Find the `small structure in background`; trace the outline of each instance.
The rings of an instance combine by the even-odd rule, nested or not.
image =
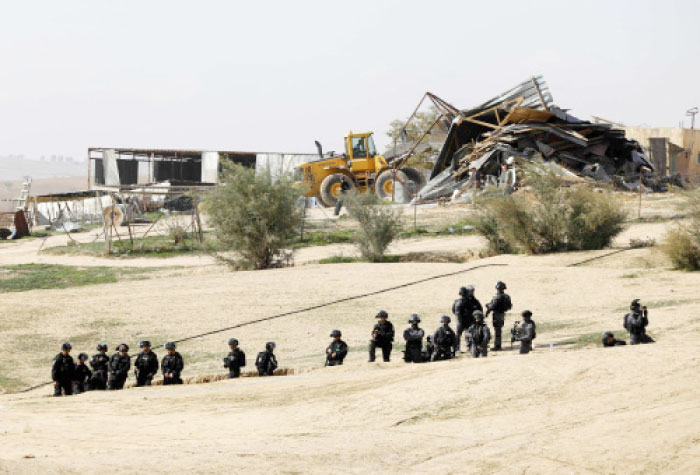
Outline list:
[[[660,179],[666,178],[668,182],[677,186],[681,186],[685,183],[700,184],[700,130],[684,128],[659,128],[637,127],[624,127],[625,135],[640,142],[649,152],[650,160],[653,164],[656,177]]]

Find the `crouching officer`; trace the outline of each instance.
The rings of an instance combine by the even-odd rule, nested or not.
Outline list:
[[[90,365],[92,368],[93,372],[88,385],[90,390],[103,390],[107,389],[109,358],[106,354],[108,348],[106,343],[99,343],[97,346],[98,353],[91,358]]]
[[[54,387],[54,396],[58,397],[62,395],[68,396],[73,394],[73,383],[75,379],[75,366],[74,361],[70,354],[72,346],[68,341],[62,345],[60,353],[54,358],[52,366],[52,379]]]
[[[456,335],[449,325],[451,321],[450,316],[443,315],[440,319],[442,326],[435,331],[433,337],[433,341],[435,345],[435,353],[432,361],[445,360],[453,358],[456,350]]]
[[[342,334],[340,330],[332,330],[330,337],[334,339],[327,348],[326,351],[326,361],[325,366],[332,366],[341,365],[348,352],[348,345],[343,341],[341,339]]]
[[[412,314],[408,321],[412,325],[405,330],[403,335],[406,342],[406,345],[404,355],[404,361],[407,363],[419,363],[423,362],[422,355],[422,341],[425,333],[423,329],[419,328],[420,318],[417,314]]]
[[[161,366],[164,379],[163,382],[164,385],[178,384],[182,384],[181,373],[184,368],[184,363],[183,359],[179,353],[175,351],[177,346],[172,342],[167,342],[164,346],[167,351],[167,355],[162,359]]]
[[[646,328],[648,325],[648,312],[646,306],[641,306],[638,299],[634,299],[631,303],[630,308],[631,312],[625,315],[623,326],[630,334],[630,345],[653,343],[654,341],[651,337],[646,334]]]
[[[475,321],[466,331],[466,339],[467,345],[473,357],[477,358],[482,357],[487,357],[488,351],[488,347],[491,337],[490,331],[488,327],[484,322],[484,316],[482,311],[476,310],[473,314]]]
[[[237,339],[231,338],[227,341],[231,351],[229,352],[228,356],[224,358],[224,367],[229,369],[229,379],[240,377],[240,368],[246,366],[245,354],[242,350],[238,348],[239,343]]]
[[[623,346],[627,343],[623,340],[617,340],[612,332],[608,332],[603,333],[602,343],[604,348],[605,347]]]
[[[375,362],[376,349],[377,347],[381,348],[383,360],[385,362],[389,362],[392,349],[392,342],[394,341],[395,333],[394,327],[392,323],[388,321],[388,312],[381,310],[377,313],[376,317],[380,321],[373,327],[372,336],[369,346],[369,362]]]
[[[136,387],[150,386],[153,378],[157,374],[159,366],[157,355],[151,351],[151,345],[150,341],[139,341],[139,346],[142,350],[138,355],[134,363],[135,369],[135,373],[137,380]]]
[[[518,330],[517,334],[513,335],[514,341],[520,341],[520,354],[528,354],[532,349],[532,340],[536,338],[536,327],[535,322],[531,319],[532,315],[532,311],[526,310],[521,313],[523,321]]]
[[[277,345],[273,342],[266,343],[265,352],[259,352],[256,359],[256,367],[258,370],[260,376],[272,376],[278,365],[276,357],[274,354],[274,350]]]
[[[495,335],[494,347],[491,349],[494,351],[501,351],[501,347],[502,329],[505,324],[505,313],[509,311],[512,307],[511,297],[503,291],[507,288],[505,283],[501,281],[498,281],[495,287],[497,291],[496,295],[492,298],[491,302],[487,305],[486,319],[492,311],[493,313],[493,324]]]
[[[473,313],[477,310],[483,312],[483,308],[480,302],[474,295],[475,287],[472,285],[460,288],[459,292],[460,298],[454,301],[452,310],[457,320],[457,327],[456,331],[457,343],[456,351],[461,352],[461,341],[462,335],[474,322]]]
[[[127,378],[131,363],[130,362],[130,356],[128,355],[129,345],[123,343],[118,346],[118,352],[113,355],[110,359],[109,365],[110,375],[108,386],[109,390],[119,390],[123,389],[124,384]]]
[[[78,357],[78,363],[75,370],[75,378],[74,393],[78,394],[86,391],[86,386],[89,388],[86,383],[89,383],[92,373],[88,367],[85,363],[88,359],[88,355],[85,353],[80,353]]]

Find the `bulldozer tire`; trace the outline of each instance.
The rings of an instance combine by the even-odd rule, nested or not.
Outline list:
[[[405,167],[400,170],[414,183],[414,193],[418,192],[425,186],[426,182],[423,174],[418,171],[417,169],[409,167]]]
[[[349,191],[354,188],[354,184],[349,177],[341,173],[336,173],[326,177],[322,182],[320,188],[320,197],[323,204],[328,207],[332,207],[336,205],[344,183]]]
[[[394,201],[400,203],[408,202],[411,198],[413,183],[403,171],[399,170],[395,172],[390,169],[381,173],[377,178],[375,182],[375,193],[381,200],[390,201]],[[402,183],[406,185],[410,189],[405,189]],[[394,181],[394,172],[396,177]]]

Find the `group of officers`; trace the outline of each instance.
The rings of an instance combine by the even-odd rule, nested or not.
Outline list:
[[[492,351],[502,351],[502,330],[505,325],[505,315],[512,307],[511,297],[505,292],[507,285],[500,280],[495,285],[496,293],[487,305],[485,315],[482,305],[474,295],[475,289],[472,285],[459,288],[459,298],[453,303],[452,310],[457,320],[456,332],[450,327],[451,319],[447,314],[440,317],[440,325],[431,336],[427,336],[424,347],[425,332],[419,325],[422,319],[416,314],[412,314],[407,322],[411,325],[402,333],[405,341],[404,362],[417,363],[450,359],[461,353],[461,340],[464,333],[468,352],[475,358],[488,356],[491,332],[484,319],[491,315],[495,338]],[[92,390],[118,390],[123,388],[130,369],[132,357],[128,353],[129,347],[125,342],[119,345],[116,352],[109,358],[107,344],[101,342],[87,367],[88,354],[80,353],[76,365],[70,354],[72,346],[68,341],[62,345],[62,351],[53,359],[52,376],[55,397]],[[160,368],[164,385],[182,384],[181,374],[184,368],[183,358],[176,350],[176,344],[170,341],[163,346],[167,352],[160,362],[149,341],[140,341],[141,350],[133,360],[137,386],[150,386]],[[396,331],[386,311],[380,310],[375,317],[379,320],[373,327],[369,347],[369,362],[375,362],[377,348],[381,349],[383,361],[389,363]],[[636,299],[630,304],[630,312],[625,315],[623,325],[630,335],[630,344],[653,343],[653,339],[645,333],[648,322],[648,309]],[[520,354],[528,354],[532,349],[532,343],[536,336],[536,325],[529,310],[521,312],[522,320],[515,323],[511,331],[511,343],[520,342]],[[230,378],[240,377],[242,367],[246,366],[246,357],[236,338],[227,341],[231,352],[222,360]],[[332,341],[326,349],[326,366],[342,365],[348,353],[348,346],[342,339],[341,330],[333,330],[330,335]],[[258,353],[255,363],[259,376],[272,376],[278,366],[274,342],[266,342],[265,350]],[[626,345],[625,341],[617,340],[612,332],[606,332],[603,337],[603,347]]]

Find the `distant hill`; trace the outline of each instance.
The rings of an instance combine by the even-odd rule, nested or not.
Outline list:
[[[87,176],[87,165],[85,162],[63,161],[45,161],[26,159],[14,157],[0,157],[0,182],[9,181],[22,180],[24,176],[30,176],[34,179]]]

